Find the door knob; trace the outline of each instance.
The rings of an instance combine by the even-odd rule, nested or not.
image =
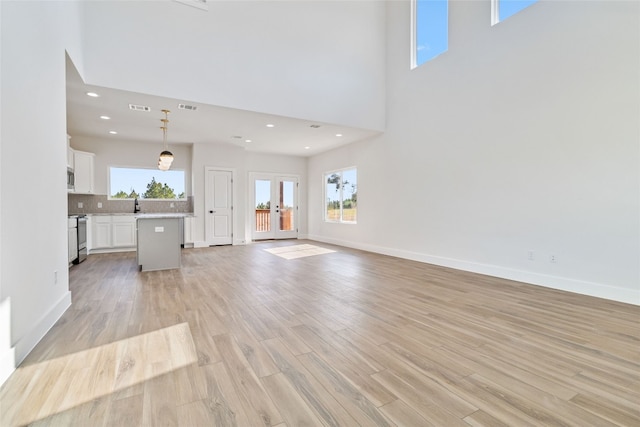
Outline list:
[[[216,211],[212,210],[210,210],[209,213],[214,214],[212,213],[216,213]]]

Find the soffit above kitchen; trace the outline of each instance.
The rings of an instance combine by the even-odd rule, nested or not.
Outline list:
[[[161,120],[164,116],[161,110],[169,109],[168,144],[227,144],[256,152],[307,157],[345,145],[370,138],[381,133],[376,131],[308,120],[192,102],[182,99],[175,99],[85,84],[69,58],[67,56],[67,131],[70,136],[111,140],[147,142],[160,145],[162,140]],[[88,96],[90,92],[99,96]]]

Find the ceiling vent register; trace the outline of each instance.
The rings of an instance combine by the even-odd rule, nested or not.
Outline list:
[[[196,106],[184,104],[180,103],[179,105],[178,103],[178,109],[183,110],[196,111],[198,107]]]
[[[133,104],[129,104],[129,108],[130,110],[139,111],[150,112],[151,110],[151,108],[147,106],[137,105]]]

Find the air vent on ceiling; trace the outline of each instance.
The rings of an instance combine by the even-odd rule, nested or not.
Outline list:
[[[182,104],[178,104],[178,109],[183,110],[185,110],[196,111],[198,107],[196,106],[184,104],[180,103]]]
[[[129,108],[130,110],[139,111],[150,112],[151,110],[151,108],[147,106],[137,105],[133,104],[129,104]]]
[[[321,125],[313,124],[311,125],[310,126],[310,127],[316,129],[321,127]]]

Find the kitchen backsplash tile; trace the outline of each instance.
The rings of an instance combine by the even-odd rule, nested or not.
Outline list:
[[[100,213],[104,214],[117,213],[133,213],[134,209],[134,200],[109,200],[107,195],[97,195],[75,194],[68,194],[68,212],[70,215],[83,214],[93,214]],[[155,200],[151,201],[142,199],[138,199],[141,213],[193,213],[193,197],[189,196],[186,200],[169,200],[165,201]],[[80,202],[83,208],[78,208]]]

